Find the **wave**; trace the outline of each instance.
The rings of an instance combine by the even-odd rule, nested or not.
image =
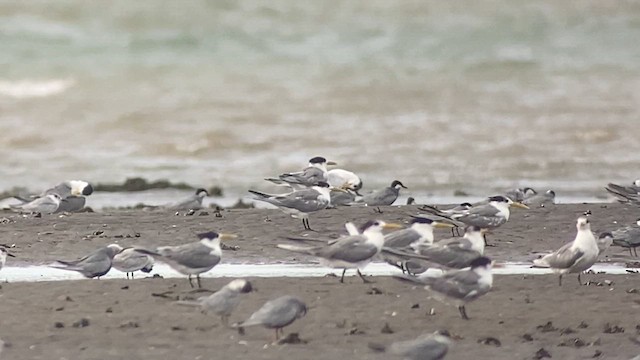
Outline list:
[[[64,92],[76,84],[73,79],[32,80],[25,79],[16,81],[0,80],[0,96],[5,96],[17,99],[37,98],[57,95]]]

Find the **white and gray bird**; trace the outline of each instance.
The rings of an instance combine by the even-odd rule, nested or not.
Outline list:
[[[450,228],[454,226],[447,223],[443,223],[424,217],[416,217],[412,220],[409,228],[398,230],[385,235],[384,246],[382,250],[382,258],[388,263],[401,269],[403,272],[408,271],[415,274],[415,271],[410,271],[409,266],[418,262],[406,263],[409,259],[403,256],[399,256],[389,251],[389,249],[393,249],[410,251],[422,245],[432,245],[434,240],[434,228]],[[425,269],[420,272],[426,271],[426,267]]]
[[[523,187],[525,188],[517,188],[505,191],[502,195],[509,198],[514,202],[522,202],[525,198],[534,194],[536,194],[536,192],[533,188],[527,187]]]
[[[220,317],[223,325],[227,326],[229,325],[228,320],[230,316],[239,304],[242,298],[242,295],[253,291],[252,285],[249,281],[242,279],[234,279],[219,290],[211,295],[198,298],[196,301],[177,301],[175,304],[200,307],[203,312],[213,314]]]
[[[73,261],[67,261],[57,260],[57,264],[49,265],[54,268],[79,272],[84,276],[88,278],[101,277],[108,273],[112,266],[112,261],[115,255],[124,249],[119,244],[110,244],[110,245],[100,248],[80,259]]]
[[[362,189],[363,183],[359,176],[352,172],[347,170],[341,169],[333,169],[326,172],[327,181],[332,187],[339,188],[352,191],[359,196],[358,191]]]
[[[268,194],[257,191],[249,190],[250,193],[259,196],[255,200],[269,203],[277,207],[282,211],[294,218],[302,219],[304,230],[311,230],[309,222],[309,213],[316,212],[325,209],[330,205],[331,197],[330,193],[332,189],[328,183],[320,181],[315,185],[308,188],[299,189],[286,194],[277,195],[273,194]],[[339,191],[341,189],[333,189]]]
[[[0,246],[0,270],[3,268],[6,262],[7,257],[15,257],[15,256],[8,252],[4,247]]]
[[[252,326],[260,325],[266,328],[275,330],[275,339],[278,340],[279,334],[283,333],[283,328],[289,325],[298,319],[306,315],[307,311],[307,307],[305,303],[298,298],[291,296],[283,296],[272,300],[268,301],[259,309],[255,312],[245,321],[234,325],[235,327],[242,328]]]
[[[405,275],[397,275],[396,278],[414,283],[425,285],[425,289],[430,290],[440,296],[444,296],[443,300],[451,300],[455,302],[462,318],[468,321],[465,305],[469,302],[474,301],[491,290],[493,282],[492,269],[492,264],[490,259],[486,257],[479,257],[472,261],[469,268],[449,271],[444,273],[440,276],[436,277],[431,276],[426,273],[418,277],[414,277]]]
[[[86,201],[86,197],[92,194],[94,190],[90,183],[80,180],[70,180],[61,183],[53,187],[43,191],[41,194],[32,196],[28,198],[13,196],[23,203],[19,205],[24,205],[32,202],[38,199],[44,198],[48,195],[57,194],[60,198],[60,202],[54,212],[58,213],[63,212],[76,212],[81,210],[84,208]]]
[[[53,193],[35,199],[29,202],[18,205],[11,205],[11,209],[15,211],[21,212],[34,213],[40,213],[51,214],[57,211],[61,201],[60,195]]]
[[[343,191],[344,190],[337,190],[335,189],[330,192],[330,207],[334,208],[340,206],[350,206],[355,202],[357,194],[351,190],[347,189]]]
[[[576,223],[577,233],[573,242],[566,244],[556,251],[533,261],[535,267],[551,268],[555,273],[559,274],[559,285],[562,286],[562,275],[569,273],[578,273],[578,282],[582,285],[580,274],[594,265],[597,260],[600,253],[596,239],[590,228],[590,221],[584,216],[578,218]]]
[[[394,342],[388,346],[384,346],[376,344],[369,344],[369,347],[378,352],[386,352],[399,357],[405,360],[439,360],[444,359],[452,343],[451,337],[438,333],[422,335],[415,339],[403,341],[398,341]]]
[[[599,251],[599,256],[603,254],[613,243],[614,237],[613,239],[613,235],[609,232],[604,232],[599,235],[599,236],[597,240],[597,243]]]
[[[325,245],[310,247],[303,247],[284,244],[278,244],[277,247],[286,250],[311,255],[319,258],[322,265],[334,268],[339,268],[343,270],[340,282],[344,282],[344,277],[347,269],[357,269],[357,273],[364,282],[370,282],[362,275],[361,270],[368,265],[375,256],[380,253],[385,241],[382,232],[383,229],[401,228],[398,224],[387,223],[377,220],[366,222],[359,230],[357,234],[342,237],[332,241]]]
[[[276,178],[265,178],[265,180],[270,181],[276,184],[289,186],[296,189],[313,186],[319,182],[327,182],[327,165],[336,165],[336,162],[328,161],[323,157],[318,156],[310,159],[307,167],[299,172],[282,174]]]
[[[153,257],[138,251],[134,248],[130,247],[129,248],[125,248],[119,253],[115,255],[112,261],[112,265],[115,269],[125,273],[128,280],[130,273],[132,280],[134,277],[134,271],[141,271],[145,273],[149,273],[153,270],[154,261]]]
[[[620,202],[625,203],[627,202],[635,204],[640,204],[640,179],[637,179],[629,186],[610,183],[605,187],[605,190],[615,197]]]
[[[222,255],[221,240],[230,240],[237,236],[230,234],[218,233],[211,231],[197,234],[199,241],[177,246],[165,246],[159,247],[154,251],[146,249],[136,248],[138,252],[150,255],[157,260],[167,264],[177,271],[188,276],[189,283],[193,288],[192,279],[192,275],[196,275],[197,285],[201,288],[200,274],[208,271],[215,267],[221,260]]]
[[[476,226],[482,229],[491,230],[496,228],[506,223],[510,217],[510,207],[512,206],[526,209],[530,208],[528,206],[518,202],[514,202],[510,199],[504,196],[498,195],[500,196],[493,196],[488,198],[488,204],[476,206],[474,206],[467,211],[460,214],[454,214],[450,217],[469,226]]]
[[[399,195],[401,187],[407,189],[400,181],[394,180],[390,186],[384,188],[370,193],[365,195],[361,198],[356,201],[370,206],[385,206],[392,205],[397,199]]]
[[[209,195],[206,189],[200,188],[194,192],[196,193],[175,203],[168,206],[169,209],[174,210],[197,210],[202,208],[203,199]]]
[[[543,207],[555,204],[555,199],[556,193],[552,190],[548,190],[542,194],[535,192],[525,198],[522,203],[530,207]]]
[[[640,247],[640,219],[637,219],[635,223],[632,225],[620,228],[615,230],[611,233],[613,237],[613,245],[618,246],[629,249],[629,255],[632,256],[632,250],[636,257],[638,256],[637,251],[637,247]]]

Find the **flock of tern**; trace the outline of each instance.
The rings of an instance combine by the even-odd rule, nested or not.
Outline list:
[[[364,283],[370,281],[361,273],[370,262],[381,259],[403,271],[395,277],[402,281],[422,286],[436,296],[444,298],[456,304],[462,319],[469,320],[466,305],[488,293],[493,285],[492,267],[497,266],[484,252],[487,245],[486,233],[493,231],[509,221],[511,209],[547,206],[555,202],[555,191],[549,190],[541,194],[530,188],[515,189],[474,204],[466,203],[445,209],[424,205],[409,221],[409,227],[374,219],[367,221],[359,227],[352,223],[345,224],[347,234],[335,239],[292,237],[287,239],[298,244],[279,243],[277,247],[286,251],[300,253],[317,258],[322,265],[342,270],[341,283],[347,270],[354,268]],[[305,230],[310,230],[309,214],[334,206],[380,206],[394,204],[405,185],[396,179],[387,187],[361,195],[363,184],[358,175],[343,169],[328,170],[326,166],[336,164],[321,157],[313,157],[304,170],[267,178],[269,182],[290,189],[284,194],[270,194],[250,189],[256,200],[273,205],[295,218],[301,219]],[[88,278],[98,278],[108,273],[112,267],[126,273],[128,279],[136,271],[151,272],[155,261],[164,262],[188,278],[190,286],[194,288],[193,275],[197,286],[201,288],[200,275],[212,269],[222,261],[221,240],[232,240],[236,235],[208,231],[197,235],[197,240],[186,244],[149,249],[140,247],[123,247],[117,244],[107,245],[77,260],[69,261],[58,260],[52,267],[77,272]],[[177,301],[179,305],[197,306],[204,312],[218,315],[225,326],[241,329],[259,324],[274,331],[277,340],[285,326],[304,316],[309,309],[301,299],[287,295],[268,301],[244,321],[230,325],[228,319],[246,293],[253,291],[252,283],[243,279],[235,279],[213,294],[193,301]],[[640,244],[640,218],[635,224],[595,236],[585,215],[577,218],[575,239],[557,250],[533,261],[533,266],[549,268],[559,275],[559,286],[565,274],[576,273],[581,284],[580,274],[595,264],[604,248],[611,244],[628,248],[631,256]],[[77,211],[85,206],[85,198],[93,192],[92,186],[84,181],[66,181],[31,198],[20,198],[21,203],[12,207],[13,211],[53,213],[63,211]],[[428,334],[411,341],[399,342],[377,349],[409,359],[443,359],[452,340],[441,334]],[[640,180],[629,186],[609,184],[606,189],[623,201],[640,203]],[[198,189],[195,194],[174,204],[170,209],[198,209],[208,194],[205,189]],[[433,228],[452,228],[452,237],[436,241]],[[0,246],[0,270],[11,253]],[[454,236],[461,228],[465,230],[463,236]],[[426,270],[433,268],[442,270],[434,273]]]

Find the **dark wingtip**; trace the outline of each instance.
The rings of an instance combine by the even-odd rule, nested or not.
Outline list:
[[[197,234],[198,238],[202,240],[203,239],[208,239],[212,240],[217,238],[219,235],[219,234],[213,231],[208,231],[210,232],[205,232]]]
[[[83,190],[82,191],[82,195],[87,196],[92,194],[94,190],[91,184],[87,184]]]
[[[489,265],[490,263],[491,265],[491,260],[487,257],[479,257],[475,259],[470,263],[471,268],[475,268]]]

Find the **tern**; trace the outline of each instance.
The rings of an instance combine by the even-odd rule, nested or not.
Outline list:
[[[510,199],[504,196],[498,195],[500,196],[493,196],[488,198],[489,203],[484,205],[474,206],[467,211],[460,214],[453,214],[451,218],[471,226],[476,226],[482,229],[489,230],[495,229],[508,221],[510,216],[510,207],[513,206],[526,209],[530,207],[518,202],[514,202]]]
[[[258,196],[255,200],[266,202],[271,204],[277,207],[294,218],[302,219],[304,230],[311,230],[308,217],[310,213],[325,209],[330,205],[331,194],[330,196],[331,189],[328,183],[324,182],[320,182],[311,187],[293,191],[287,194],[277,195],[263,193],[258,191],[250,190],[249,192]],[[344,191],[340,189],[333,190]]]
[[[156,260],[164,262],[177,271],[188,276],[190,286],[193,287],[192,279],[192,275],[196,275],[197,284],[199,288],[201,287],[200,274],[209,271],[220,262],[222,255],[222,251],[220,241],[232,239],[236,237],[236,235],[220,233],[221,234],[212,231],[198,234],[199,241],[177,246],[165,246],[159,247],[154,251],[139,248],[135,249],[139,252],[153,256]]]
[[[613,183],[609,183],[605,188],[605,190],[617,198],[619,202],[629,202],[633,203],[640,204],[640,179],[636,179],[630,186],[618,185]]]
[[[342,169],[333,169],[326,172],[327,181],[332,187],[344,189],[353,191],[355,194],[360,195],[358,192],[362,188],[363,184],[362,180],[353,172]]]
[[[199,306],[203,312],[213,314],[220,317],[223,325],[228,326],[228,320],[231,314],[239,304],[242,298],[242,295],[253,291],[252,285],[249,281],[242,279],[234,279],[219,290],[211,295],[198,298],[196,301],[177,301],[175,304],[193,306]]]
[[[428,245],[432,245],[434,240],[433,232],[435,228],[450,228],[454,226],[450,224],[438,222],[428,218],[421,217],[417,217],[412,220],[409,228],[398,230],[385,235],[384,246],[382,250],[384,260],[388,263],[401,269],[403,272],[408,271],[407,266],[407,258],[399,257],[392,253],[384,250],[389,248],[398,249],[416,248],[424,244]]]
[[[397,199],[401,188],[408,189],[400,181],[394,180],[389,187],[384,188],[365,195],[357,201],[365,204],[369,206],[385,206],[392,205]]]
[[[444,359],[450,347],[452,342],[450,337],[442,334],[439,332],[422,335],[415,339],[404,341],[397,341],[387,346],[375,344],[369,344],[369,347],[378,352],[386,352],[401,357],[406,360],[439,360]]]
[[[278,244],[277,247],[282,249],[306,254],[318,257],[324,266],[343,269],[342,275],[340,281],[342,284],[347,269],[357,269],[358,276],[366,283],[371,282],[362,275],[361,270],[368,265],[371,261],[381,250],[384,244],[384,236],[381,231],[385,229],[400,228],[401,226],[397,224],[386,223],[378,220],[366,222],[359,230],[359,234],[355,234],[342,237],[332,241],[328,244],[314,247],[304,247],[282,244]]]
[[[491,259],[484,257],[479,257],[472,261],[469,268],[460,270],[454,270],[446,272],[438,277],[432,277],[425,274],[418,277],[414,277],[405,275],[397,275],[396,277],[402,280],[425,285],[425,289],[428,289],[456,302],[461,316],[464,320],[469,320],[465,307],[466,303],[470,302],[489,292],[492,287],[493,280]]]
[[[327,182],[327,165],[338,165],[332,161],[328,161],[323,157],[318,157],[310,158],[308,166],[300,172],[292,173],[286,173],[281,175],[276,178],[266,178],[265,180],[270,181],[276,184],[280,184],[289,186],[296,188],[308,187],[313,186],[319,182]]]
[[[616,230],[611,233],[613,237],[613,245],[627,248],[631,257],[632,253],[632,249],[636,257],[638,256],[637,251],[637,247],[640,247],[640,218],[636,220],[635,224],[621,228]]]
[[[78,260],[72,261],[67,261],[57,260],[57,264],[50,265],[51,267],[65,270],[76,271],[88,278],[101,277],[108,273],[112,266],[112,261],[115,255],[122,251],[124,249],[119,245],[115,244],[111,244],[101,248]]]
[[[279,334],[283,333],[283,328],[291,324],[297,319],[301,318],[307,314],[307,305],[301,300],[292,296],[283,296],[272,300],[268,301],[259,309],[255,312],[245,321],[234,325],[234,327],[242,328],[250,326],[261,325],[267,328],[275,330],[275,339],[278,340]]]
[[[129,277],[130,272],[133,280],[135,271],[141,271],[145,273],[148,273],[152,271],[154,263],[154,259],[150,255],[142,253],[133,248],[129,247],[130,248],[124,248],[122,251],[115,255],[112,261],[112,265],[115,269],[126,273],[127,280]]]
[[[555,273],[559,274],[559,285],[562,286],[562,275],[569,273],[578,273],[578,282],[582,285],[580,274],[584,271],[589,269],[597,260],[599,253],[598,243],[591,231],[589,220],[585,217],[579,217],[576,224],[577,229],[577,233],[573,242],[566,244],[556,251],[533,261],[535,267],[544,267],[553,269]]]
[[[197,210],[202,208],[203,199],[209,195],[206,189],[200,188],[194,192],[196,193],[171,205],[167,208],[174,210]]]
[[[88,196],[92,194],[94,190],[92,186],[88,182],[80,180],[70,180],[61,183],[52,188],[45,190],[39,195],[32,196],[28,198],[13,196],[24,203],[17,206],[22,206],[37,200],[54,194],[59,196],[60,201],[54,212],[74,212],[82,210],[85,206],[86,200],[85,196]],[[40,211],[44,213],[48,211]]]
[[[555,204],[555,198],[556,194],[553,190],[549,190],[544,193],[540,194],[535,192],[525,198],[522,203],[530,207],[544,207],[550,205]]]
[[[3,268],[6,262],[7,256],[11,257],[15,257],[15,256],[8,252],[4,247],[0,246],[0,270]]]
[[[503,193],[504,196],[509,198],[510,199],[514,202],[522,202],[526,197],[536,193],[535,190],[529,187],[524,187],[526,188],[519,188],[508,190]]]
[[[29,202],[18,205],[11,205],[11,209],[15,211],[31,213],[42,213],[51,214],[57,211],[61,201],[60,195],[53,193],[36,199]]]

